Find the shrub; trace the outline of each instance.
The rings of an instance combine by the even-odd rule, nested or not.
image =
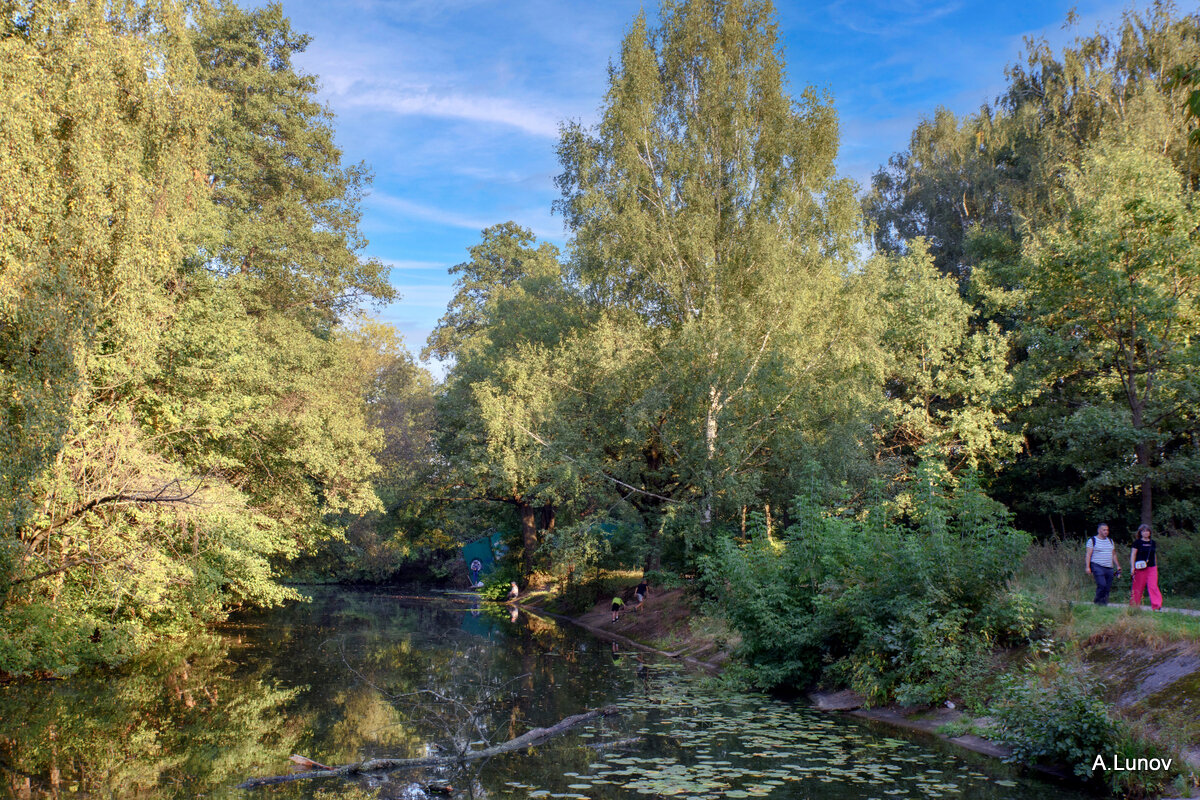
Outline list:
[[[1159,540],[1161,566],[1159,570],[1159,578],[1160,588],[1166,593],[1196,598],[1200,598],[1200,534],[1187,535],[1177,534]]]
[[[1042,613],[1029,595],[1009,595],[1006,584],[1028,545],[1028,536],[1009,528],[1007,514],[967,479],[958,485],[943,471],[925,468],[903,505],[877,502],[857,516],[826,514],[807,498],[797,500],[794,516],[799,520],[776,542],[754,529],[747,544],[724,541],[702,572],[719,576],[725,589],[722,610],[743,639],[738,651],[754,684],[767,688],[809,685],[818,681],[851,686],[872,702],[939,703],[961,683],[982,671],[985,657],[996,644],[1029,641],[1041,627]]]
[[[1078,777],[1103,783],[1111,792],[1123,797],[1156,797],[1178,773],[1177,768],[1167,772],[1129,770],[1093,770],[1096,758],[1100,754],[1109,765],[1114,757],[1121,765],[1143,758],[1171,759],[1173,766],[1181,764],[1178,754],[1170,754],[1125,723],[1110,716],[1108,703],[1101,697],[1103,688],[1082,666],[1051,661],[1001,678],[1000,689],[990,711],[997,723],[992,736],[1012,749],[1012,753],[1006,760],[1028,766],[1040,764],[1065,764]]]
[[[990,713],[996,720],[995,737],[1013,751],[1006,760],[1026,765],[1045,763],[1064,763],[1080,778],[1092,777],[1094,760],[1097,754],[1111,754],[1118,739],[1118,727],[1108,713],[1108,705],[1101,697],[1102,685],[1092,679],[1082,667],[1053,664],[1048,667],[1036,668],[1004,677]]]
[[[520,581],[520,568],[510,563],[501,563],[491,572],[483,578],[483,586],[478,592],[483,599],[494,601],[506,600],[513,581]]]

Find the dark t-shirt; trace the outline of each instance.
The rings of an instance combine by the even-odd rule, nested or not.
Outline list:
[[[1131,548],[1136,552],[1134,556],[1134,561],[1146,561],[1146,568],[1156,566],[1156,544],[1155,540],[1145,541],[1138,539]]]
[[[637,594],[641,594],[643,597],[646,596],[648,588],[648,583],[645,581],[641,581],[635,590]]]

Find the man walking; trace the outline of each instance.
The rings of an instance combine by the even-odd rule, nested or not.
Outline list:
[[[1114,558],[1114,545],[1109,536],[1109,526],[1104,522],[1098,526],[1096,535],[1088,540],[1086,551],[1086,571],[1093,577],[1097,587],[1093,602],[1097,605],[1106,606],[1115,576],[1120,574],[1121,569],[1119,561]]]

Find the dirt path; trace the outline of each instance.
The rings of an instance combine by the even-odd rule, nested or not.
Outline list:
[[[1194,616],[1200,616],[1200,610],[1194,609],[1189,609],[1166,607],[1162,607],[1159,612],[1173,613]],[[1083,606],[1092,605],[1094,604],[1088,601],[1074,601],[1074,604]],[[1116,608],[1129,607],[1133,606],[1123,606],[1115,603],[1108,606]],[[1138,606],[1139,610],[1149,611],[1150,609],[1146,606]]]
[[[529,612],[572,623],[588,630],[598,637],[634,648],[681,660],[690,665],[715,672],[728,657],[734,641],[723,641],[712,631],[699,629],[693,624],[699,617],[681,589],[655,591],[654,588],[639,612],[633,610],[633,603],[629,602],[617,621],[613,623],[609,600],[602,601],[583,614],[573,617],[550,612],[534,604],[521,603],[519,607]]]

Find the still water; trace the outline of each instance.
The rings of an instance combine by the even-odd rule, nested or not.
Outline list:
[[[124,669],[57,682],[0,686],[0,797],[227,798],[396,798],[415,780],[446,779],[463,798],[771,798],[792,800],[924,798],[1079,800],[1086,796],[1037,780],[1020,778],[999,765],[932,741],[762,696],[730,694],[676,664],[617,649],[570,627],[453,597],[421,598],[374,593],[318,593],[312,602],[243,617],[183,649],[164,650]],[[332,766],[378,756],[414,757],[449,748],[500,743],[584,710],[614,703],[623,713],[585,724],[528,752],[500,755],[461,771],[398,773],[350,782],[334,779],[303,781],[247,791],[234,788],[247,778],[288,773],[292,753]]]

